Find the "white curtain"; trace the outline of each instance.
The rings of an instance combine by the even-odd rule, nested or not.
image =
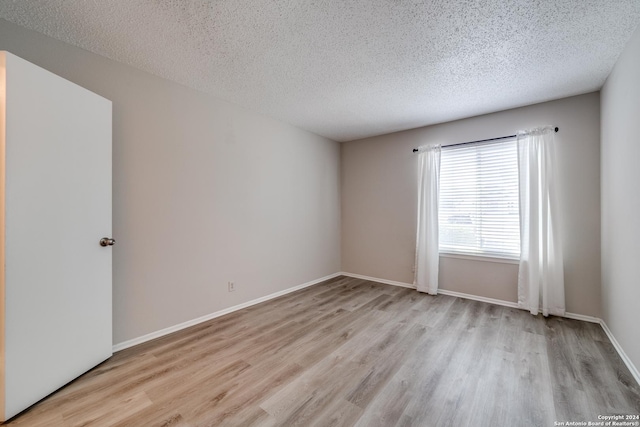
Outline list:
[[[545,316],[552,315],[564,315],[565,309],[563,260],[559,226],[558,196],[557,191],[556,148],[554,142],[554,129],[550,126],[518,132],[518,155],[519,177],[521,252],[518,281],[518,305],[536,315],[540,312]]]
[[[416,252],[415,275],[414,283],[418,291],[436,295],[438,288],[439,256],[438,219],[440,157],[441,151],[440,144],[422,149],[419,155],[418,212],[417,243]]]

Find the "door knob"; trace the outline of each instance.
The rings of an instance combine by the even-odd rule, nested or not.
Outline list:
[[[114,239],[105,237],[101,239],[100,238],[99,244],[100,242],[100,246],[106,247],[107,246],[112,246],[116,243]]]

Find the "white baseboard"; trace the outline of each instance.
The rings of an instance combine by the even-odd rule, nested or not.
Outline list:
[[[602,319],[596,317],[585,315],[573,313],[566,312],[564,316],[563,317],[571,319],[583,321],[587,322],[600,324],[602,323]]]
[[[379,283],[408,288],[416,289],[415,285],[402,282],[394,281],[367,276],[356,274],[345,272],[340,272],[339,274],[344,276],[356,278],[364,280],[373,281]]]
[[[444,289],[438,289],[438,294],[446,295],[466,299],[514,308],[520,308],[517,303],[509,301],[502,300],[470,294],[463,293]],[[395,286],[398,286],[415,289],[416,287],[412,284],[367,276],[345,272],[341,272],[340,274],[345,276],[357,278]],[[572,313],[565,313],[564,317],[572,319],[585,321],[593,323],[601,323],[601,319],[595,317]]]
[[[626,354],[618,342],[615,338],[613,334],[604,321],[605,320],[600,320],[600,324],[616,350],[627,367],[638,384],[640,384],[640,373],[629,357]]]
[[[512,302],[490,298],[469,294],[446,290],[444,289],[438,289],[438,294],[446,295],[456,297],[499,305],[514,308],[519,308],[517,304]],[[345,272],[341,272],[340,274],[346,276],[386,284],[408,288],[416,289],[416,286],[412,284],[367,276]]]
[[[311,281],[274,293],[240,304],[221,310],[157,331],[144,335],[140,337],[125,341],[114,345],[112,349],[114,353],[139,344],[164,336],[169,334],[212,319],[273,299],[304,288],[309,287],[327,280],[340,276],[342,273],[336,273]]]
[[[591,316],[573,313],[565,313],[564,317],[566,318],[600,324],[616,350],[631,373],[640,386],[640,373],[633,363],[626,354],[609,329],[604,321],[599,318]],[[483,302],[514,308],[520,308],[517,303],[474,295],[441,289],[439,289],[438,294],[446,295]],[[341,272],[340,275],[362,279],[395,286],[415,289],[415,285],[411,284],[356,274],[344,272]]]
[[[497,305],[503,306],[511,308],[519,308],[518,304],[514,302],[485,297],[469,294],[443,289],[438,289],[438,294],[440,294],[472,300]]]

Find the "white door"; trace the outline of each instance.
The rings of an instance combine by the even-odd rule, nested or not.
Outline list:
[[[2,190],[4,205],[4,294],[4,400],[3,420],[8,419],[111,356],[112,349],[112,248],[100,246],[99,239],[112,236],[111,179],[111,102],[91,92],[11,54],[0,51],[0,73],[4,73],[3,86],[0,90],[4,120],[2,136],[4,186]]]

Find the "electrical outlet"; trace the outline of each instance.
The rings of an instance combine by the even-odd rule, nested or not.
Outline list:
[[[230,282],[232,281],[228,282],[228,291],[231,292],[235,291],[235,286],[234,282]]]

